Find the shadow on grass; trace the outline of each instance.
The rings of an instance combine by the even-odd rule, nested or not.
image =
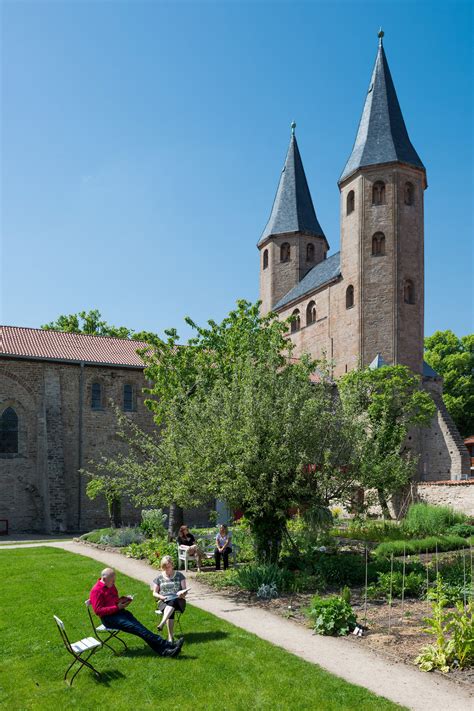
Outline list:
[[[229,636],[228,633],[222,631],[216,630],[218,631],[200,632],[193,632],[184,634],[185,644],[197,644],[210,641],[215,641],[224,639]]]
[[[126,676],[119,671],[115,669],[111,669],[100,672],[100,677],[98,677],[94,674],[91,675],[95,683],[100,686],[110,686],[110,682],[120,679],[126,678],[124,677]]]
[[[153,657],[159,659],[164,659],[166,660],[171,659],[174,661],[178,661],[184,659],[196,659],[196,658],[186,653],[186,651],[182,652],[178,656],[173,658],[167,657],[162,657],[154,652],[149,648],[146,647],[142,648],[138,648],[130,649],[126,652],[121,655],[122,658],[147,657]]]

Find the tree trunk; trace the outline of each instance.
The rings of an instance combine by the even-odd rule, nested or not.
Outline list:
[[[263,564],[277,564],[280,556],[282,539],[284,531],[285,522],[278,518],[273,516],[263,516],[250,522],[252,532],[254,537],[257,562]]]
[[[392,518],[388,505],[388,503],[385,494],[380,488],[378,491],[378,497],[380,505],[382,510],[383,518],[386,520],[391,520]]]
[[[116,498],[112,500],[109,509],[109,515],[112,528],[116,528],[121,526],[122,521],[121,520],[122,517],[121,512],[121,498]]]
[[[175,539],[178,534],[180,528],[183,524],[183,509],[176,504],[172,503],[169,508],[168,525],[168,534],[169,540]]]

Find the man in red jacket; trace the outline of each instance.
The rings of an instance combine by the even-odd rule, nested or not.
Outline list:
[[[111,568],[107,568],[102,571],[101,576],[90,592],[90,600],[95,614],[99,616],[106,627],[121,630],[140,637],[160,656],[173,657],[178,655],[184,642],[183,638],[174,643],[168,642],[158,635],[150,631],[135,618],[132,613],[125,609],[132,602],[132,598],[126,596],[119,597],[115,582],[115,571]]]

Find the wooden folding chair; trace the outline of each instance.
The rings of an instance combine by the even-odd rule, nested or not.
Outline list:
[[[121,630],[114,628],[109,628],[102,624],[95,626],[92,614],[92,605],[89,598],[85,603],[92,628],[94,633],[97,637],[101,645],[106,646],[114,652],[114,654],[119,654],[109,642],[112,639],[116,639],[121,642],[121,643],[127,651],[128,647],[122,638],[118,636]],[[101,635],[108,635],[102,639]]]
[[[75,678],[81,669],[85,666],[92,670],[100,678],[100,672],[92,666],[89,660],[96,651],[102,647],[101,642],[94,637],[90,637],[82,639],[77,642],[71,643],[67,635],[63,621],[59,619],[56,615],[53,615],[59,630],[60,635],[66,649],[74,658],[64,675],[64,681],[71,686]],[[79,663],[79,667],[73,675],[70,681],[67,680],[67,675],[76,663]],[[88,653],[86,657],[81,656]]]

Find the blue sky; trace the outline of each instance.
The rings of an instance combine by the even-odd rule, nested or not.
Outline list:
[[[200,322],[224,317],[238,298],[258,299],[258,253],[255,246],[269,214],[290,135],[289,123],[295,118],[299,144],[317,214],[334,253],[339,246],[339,195],[336,183],[352,147],[377,48],[377,29],[384,26],[386,53],[411,139],[427,168],[429,187],[425,195],[425,332],[451,328],[460,335],[473,330],[473,257],[472,4],[468,2],[181,2],[10,2],[2,2],[1,277],[0,323],[37,326],[63,314],[97,307],[110,323],[161,332],[165,327],[180,327],[185,314]]]

